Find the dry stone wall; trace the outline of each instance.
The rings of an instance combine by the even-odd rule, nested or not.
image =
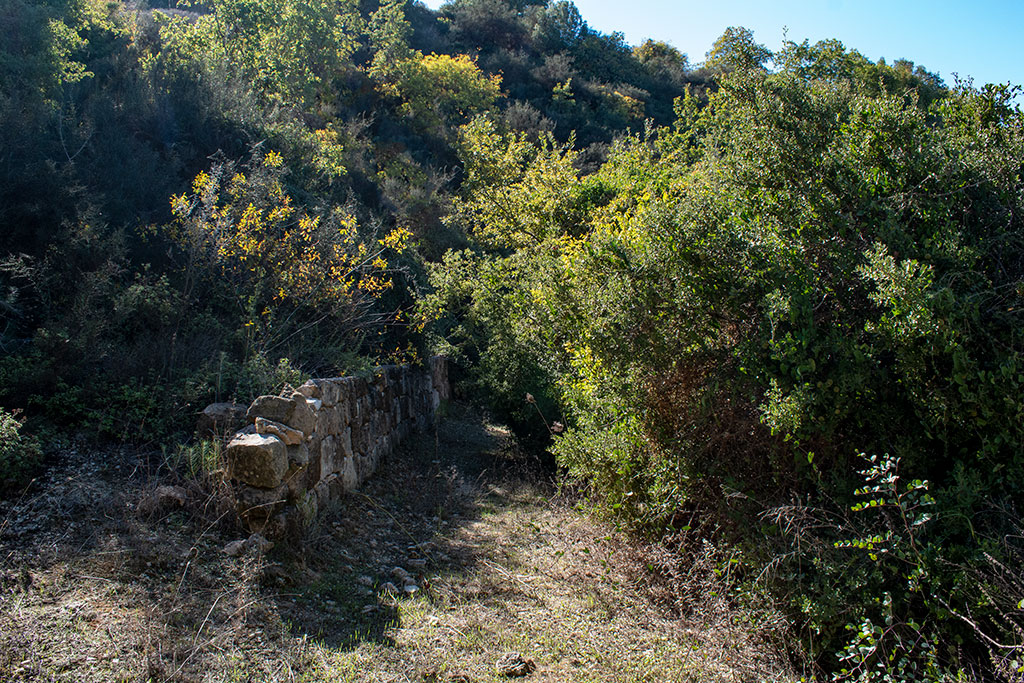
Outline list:
[[[433,357],[427,369],[404,366],[379,367],[371,377],[348,377],[311,380],[286,395],[257,397],[247,411],[248,427],[235,434],[226,447],[227,471],[239,516],[248,528],[269,538],[294,538],[315,522],[320,513],[336,505],[345,493],[355,489],[373,473],[381,459],[389,454],[410,434],[423,431],[433,424],[440,403],[450,398],[446,358]]]

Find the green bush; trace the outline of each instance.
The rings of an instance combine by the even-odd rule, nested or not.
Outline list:
[[[35,437],[22,433],[23,421],[19,420],[16,412],[9,412],[0,407],[0,494],[12,491],[25,483],[31,475],[37,471],[42,462],[42,452],[39,441]]]
[[[985,594],[984,566],[1017,557],[1017,548],[985,540],[1011,537],[1024,474],[1024,329],[1018,319],[1024,300],[1024,213],[1020,159],[1024,158],[1024,112],[1012,104],[1013,88],[940,88],[912,70],[895,93],[863,74],[890,75],[887,66],[865,64],[854,55],[793,47],[793,61],[774,74],[754,62],[730,61],[706,107],[680,100],[676,126],[619,142],[595,177],[577,181],[550,145],[526,150],[527,141],[480,124],[466,129],[466,200],[455,207],[483,249],[471,268],[454,256],[433,280],[464,315],[463,348],[481,348],[481,378],[499,402],[514,400],[521,387],[491,379],[544,377],[570,427],[553,448],[571,476],[587,484],[606,509],[654,535],[673,532],[683,505],[698,507],[770,577],[778,596],[789,603],[810,650],[825,671],[881,670],[886,677],[922,676],[976,666],[990,656],[987,638],[1013,643],[1020,626],[1004,596],[978,602],[970,593]],[[849,513],[863,484],[861,452],[892,454],[901,482],[929,482],[927,496],[942,525],[900,525],[909,504],[902,491],[869,508],[884,513],[870,522]],[[885,556],[861,545],[834,546],[850,539],[902,539],[914,552]],[[601,187],[602,200],[579,209],[580,187]],[[804,517],[767,520],[766,510],[799,510]],[[544,186],[546,195],[522,191],[532,185]]]

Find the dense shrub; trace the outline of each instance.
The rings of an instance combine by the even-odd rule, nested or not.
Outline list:
[[[988,556],[1004,563],[1020,550],[1000,541],[1016,524],[1009,502],[1019,497],[1024,474],[1024,327],[1018,322],[1024,276],[1024,229],[1021,203],[1024,116],[1006,87],[942,89],[925,71],[870,63],[831,44],[790,46],[774,74],[747,32],[733,31],[715,48],[720,87],[703,108],[694,99],[680,99],[676,126],[620,142],[594,177],[561,177],[544,146],[525,154],[524,139],[476,124],[467,133],[488,143],[466,146],[467,196],[458,213],[491,251],[474,271],[475,311],[503,311],[476,317],[488,357],[519,356],[517,366],[551,378],[571,428],[552,447],[571,476],[590,485],[606,508],[654,534],[674,529],[682,507],[696,505],[713,517],[792,607],[820,665],[843,676],[927,677],[988,658],[991,642],[1018,643],[1020,628],[1009,594],[981,590]],[[878,488],[868,507],[882,515],[849,514],[866,477]],[[481,274],[501,263],[508,273],[502,283],[480,287]],[[860,452],[900,465],[865,469]],[[597,187],[602,201],[580,204]],[[458,291],[438,275],[441,291]],[[530,182],[544,191],[519,194]],[[480,364],[484,378],[501,375]]]
[[[12,413],[0,408],[0,495],[14,490],[23,484],[40,466],[42,459],[42,453],[39,441],[35,437],[22,433],[23,421],[19,420],[16,412]]]

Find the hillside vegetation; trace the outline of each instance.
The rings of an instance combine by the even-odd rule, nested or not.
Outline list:
[[[90,0],[8,0],[0,10],[0,153],[0,471],[7,491],[18,491],[63,434],[85,431],[98,438],[151,444],[181,437],[204,404],[232,397],[242,401],[310,375],[327,376],[446,352],[462,369],[462,390],[515,429],[523,445],[552,453],[566,481],[585,490],[597,513],[683,552],[707,536],[736,550],[725,566],[739,604],[766,588],[789,617],[819,680],[1019,680],[1024,671],[1024,526],[1018,504],[1024,490],[1024,118],[1014,85],[947,84],[910,61],[874,62],[834,41],[787,43],[774,55],[743,28],[727,29],[700,65],[670,45],[595,32],[569,1],[455,0],[436,11],[402,0],[208,0],[148,5]]]

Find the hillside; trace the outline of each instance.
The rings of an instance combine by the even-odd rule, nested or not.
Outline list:
[[[1024,653],[1021,496],[1024,479],[1024,118],[1017,85],[948,84],[912,61],[876,62],[835,40],[786,42],[773,53],[742,27],[727,28],[701,62],[662,42],[627,45],[621,34],[596,32],[567,0],[454,0],[436,11],[406,0],[172,0],[162,3],[85,0],[6,0],[0,14],[0,199],[0,493],[6,501],[49,500],[38,478],[75,477],[71,445],[195,454],[214,461],[219,445],[192,437],[197,413],[212,402],[249,400],[313,378],[357,374],[386,363],[421,364],[434,353],[451,358],[457,393],[510,428],[521,447],[585,500],[595,525],[614,524],[635,543],[651,543],[728,579],[737,615],[769,600],[768,614],[784,615],[791,665],[820,680],[1019,680]],[[543,527],[554,513],[533,499],[498,525],[528,546],[519,514]],[[154,477],[195,477],[186,460],[172,458],[151,470]],[[4,569],[18,586],[23,566],[8,556]],[[616,609],[646,611],[633,593]],[[644,583],[640,564],[617,568]],[[219,480],[194,484],[212,497]]]

